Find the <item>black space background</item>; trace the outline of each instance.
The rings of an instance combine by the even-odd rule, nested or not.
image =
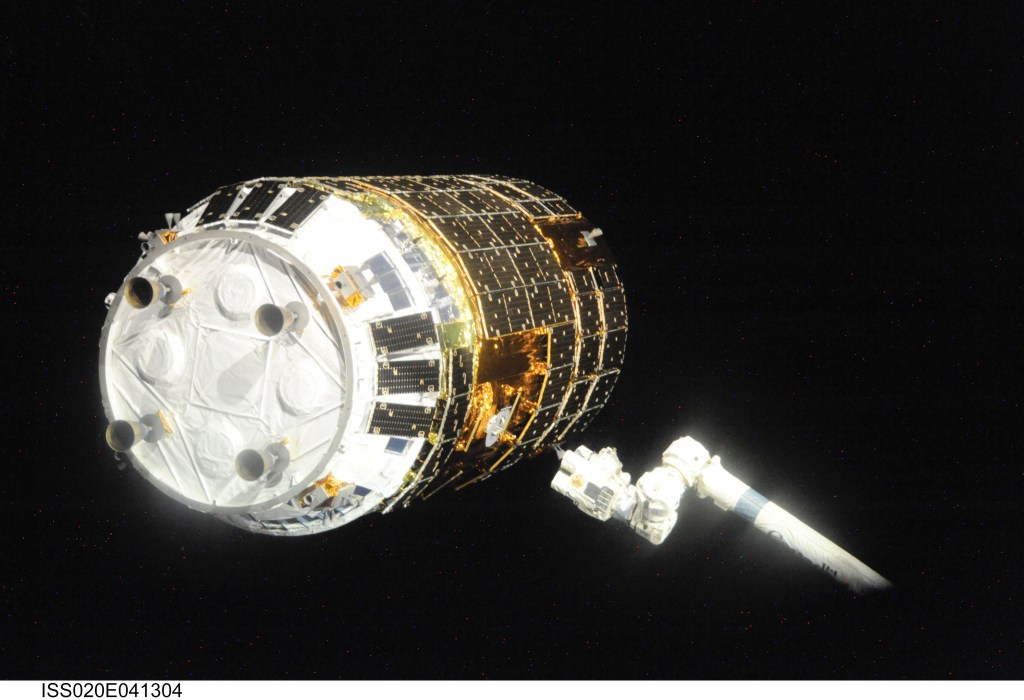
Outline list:
[[[1023,676],[1021,414],[1020,410],[1022,19],[1019,3],[955,9],[933,4],[800,4],[582,3],[192,3],[10,2],[0,10],[0,111],[3,394],[0,676],[7,678],[986,678]],[[740,477],[841,544],[899,585],[893,594],[857,598],[737,518],[689,497],[670,541],[656,549],[621,527],[590,521],[548,488],[556,457],[534,459],[486,483],[316,537],[281,540],[245,534],[164,498],[132,471],[120,472],[104,443],[96,348],[108,294],[138,258],[137,232],[162,226],[164,211],[181,211],[223,184],[265,175],[427,174],[500,173],[534,180],[566,197],[607,233],[627,288],[631,327],[625,370],[610,403],[584,438],[592,448],[612,443],[635,475],[655,464],[672,438],[692,433]]]

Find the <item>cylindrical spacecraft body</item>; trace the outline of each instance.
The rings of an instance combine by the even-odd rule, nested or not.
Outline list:
[[[603,235],[564,199],[526,180],[475,176],[266,178],[223,187],[199,203],[171,227],[150,233],[141,258],[109,302],[100,345],[101,388],[110,444],[161,491],[195,509],[212,513],[238,527],[267,534],[298,535],[331,529],[372,511],[387,511],[448,486],[466,486],[579,434],[607,401],[623,362],[627,327],[625,295]]]

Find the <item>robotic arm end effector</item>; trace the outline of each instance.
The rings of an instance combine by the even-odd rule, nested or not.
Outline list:
[[[581,511],[599,520],[606,521],[613,518],[626,522],[640,535],[654,544],[661,544],[675,525],[680,501],[686,488],[681,473],[673,468],[662,466],[647,472],[632,486],[630,474],[625,472],[614,448],[604,448],[596,453],[584,446],[563,454],[560,467],[551,484],[553,489],[572,500]]]

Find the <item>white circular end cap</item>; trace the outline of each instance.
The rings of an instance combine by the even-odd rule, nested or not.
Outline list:
[[[274,241],[241,231],[219,231],[210,233],[183,233],[170,243],[155,250],[133,270],[132,275],[152,274],[158,264],[163,277],[187,279],[192,291],[180,303],[141,310],[115,300],[109,315],[102,347],[103,389],[108,420],[138,420],[158,411],[170,427],[150,434],[163,439],[134,441],[128,456],[137,469],[166,493],[198,509],[216,512],[247,512],[282,503],[320,475],[335,454],[349,420],[351,395],[346,370],[347,338],[338,310],[309,306],[324,287],[319,274]],[[255,334],[249,322],[257,308],[271,301],[286,305],[293,316],[311,320],[301,333],[273,340]],[[267,478],[241,479],[234,462],[242,449],[264,450],[268,444],[285,441],[293,447],[288,460]],[[287,383],[278,401],[278,376]]]
[[[180,376],[184,368],[184,348],[179,338],[158,331],[148,334],[142,338],[136,348],[135,367],[142,379],[151,384],[159,382],[175,382]]]
[[[252,314],[256,306],[257,290],[257,281],[251,269],[234,265],[218,280],[215,293],[217,307],[224,316],[232,320],[239,321],[248,319]]]
[[[297,361],[290,365],[282,374],[279,380],[277,395],[284,409],[293,415],[300,416],[309,414],[322,405],[322,387],[326,379],[320,369],[313,363],[309,361]]]
[[[233,462],[241,446],[241,436],[230,424],[222,423],[214,429],[208,429],[200,433],[196,439],[196,454],[199,470],[205,475],[211,478],[223,478],[230,473],[233,468]]]

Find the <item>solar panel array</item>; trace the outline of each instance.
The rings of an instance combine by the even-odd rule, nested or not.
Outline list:
[[[472,310],[479,338],[500,338],[518,333],[543,332],[547,347],[542,391],[512,441],[481,457],[455,449],[470,410],[478,347],[441,348],[440,315],[426,312],[406,313],[372,323],[369,330],[378,358],[377,395],[367,431],[399,438],[430,436],[419,455],[420,475],[429,474],[417,490],[439,477],[443,481],[464,471],[468,479],[499,464],[503,469],[524,456],[577,436],[609,398],[623,361],[628,323],[624,290],[602,238],[597,238],[597,253],[588,256],[590,242],[582,235],[594,227],[560,196],[525,180],[476,175],[446,176],[420,177],[313,178],[264,180],[221,188],[207,202],[199,223],[210,226],[227,218],[260,221],[293,232],[317,212],[330,195],[376,195],[405,211],[439,244],[457,268]],[[381,402],[382,397],[436,391],[440,394],[434,406]],[[438,346],[441,360],[403,360],[400,354]]]
[[[593,229],[574,207],[552,192],[527,181],[483,176],[345,178],[345,184],[379,193],[409,209],[444,242],[463,270],[484,337],[493,338],[539,329],[549,334],[548,368],[543,391],[533,415],[501,461],[502,468],[512,465],[518,458],[566,438],[577,423],[586,422],[607,402],[623,360],[627,322],[624,292],[614,265],[609,262],[562,267],[550,237],[564,234],[566,222],[577,222],[576,234]],[[463,429],[457,417],[464,409],[459,405],[446,407],[446,424],[436,426],[439,442],[453,441],[449,428]]]

